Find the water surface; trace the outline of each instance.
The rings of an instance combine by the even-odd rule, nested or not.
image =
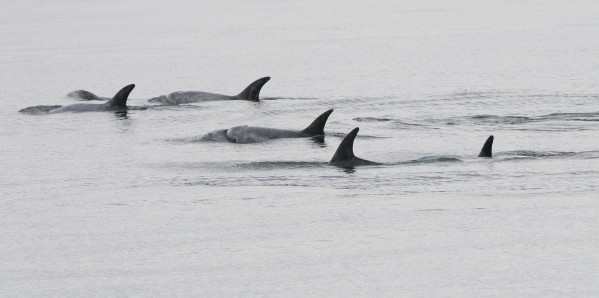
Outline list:
[[[0,296],[329,296],[458,297],[463,296],[590,297],[599,295],[598,183],[599,179],[599,6],[593,1],[290,1],[72,1],[4,1],[0,3],[0,87],[0,166]],[[16,112],[30,106],[77,103],[65,94],[82,88],[108,98],[129,83],[136,83],[129,104],[140,108],[124,113],[73,113],[30,115]],[[285,139],[246,145],[228,143],[221,131],[240,124],[303,130],[316,116],[334,107],[325,130],[327,135],[323,143],[308,139]],[[263,75],[273,77],[262,89],[263,102],[215,102],[177,106],[156,106],[145,99],[180,90],[196,90],[235,95]],[[385,164],[347,170],[326,165],[344,135],[359,125],[355,154]],[[495,135],[494,159],[476,158],[486,137]]]

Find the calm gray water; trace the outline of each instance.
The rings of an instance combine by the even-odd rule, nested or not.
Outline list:
[[[596,1],[164,1],[0,1],[0,166],[0,297],[178,296],[367,297],[598,297],[599,291],[599,5]],[[16,112],[28,106],[76,104],[66,93],[81,88],[108,97],[129,83],[136,83],[128,105],[148,108],[121,114],[108,112],[29,115]],[[304,129],[319,113],[335,108],[324,131],[328,133],[323,144],[307,139],[285,139],[245,145],[224,142],[221,130],[243,124],[292,129]],[[273,77],[262,89],[260,102],[235,101],[160,107],[145,99],[183,89],[235,94],[263,75]],[[326,165],[343,136],[356,126],[361,128],[354,147],[357,156],[386,164],[347,170]],[[495,135],[494,159],[476,158],[486,137]]]

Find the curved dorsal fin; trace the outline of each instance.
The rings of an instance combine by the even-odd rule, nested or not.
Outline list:
[[[270,77],[263,77],[253,82],[242,91],[237,97],[241,99],[254,101],[258,101],[259,99],[259,94],[264,84],[270,80]]]
[[[106,103],[106,104],[110,106],[121,107],[126,107],[126,103],[129,95],[132,90],[134,89],[135,85],[136,84],[131,84],[124,87],[115,94],[111,100]]]
[[[353,152],[353,146],[355,138],[359,130],[359,127],[356,127],[344,138],[338,147],[333,157],[329,163],[338,163],[352,160],[356,158]]]
[[[310,135],[308,136],[313,136],[324,135],[324,128],[328,119],[330,114],[335,110],[331,109],[318,116],[307,128],[306,127],[303,131],[304,133]]]
[[[484,144],[478,156],[479,157],[492,157],[492,147],[494,139],[494,136],[492,135],[488,137],[488,138]]]

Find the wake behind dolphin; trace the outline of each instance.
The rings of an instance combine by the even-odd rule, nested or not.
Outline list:
[[[512,151],[501,152],[496,156],[501,156],[503,161],[510,160],[526,159],[539,158],[560,158],[576,156],[590,156],[590,158],[595,158],[597,151],[569,152],[571,151],[539,151],[521,150]],[[491,158],[495,157],[492,151],[494,140],[494,136],[492,135],[487,138],[478,156],[479,157],[487,158]]]
[[[318,116],[308,127],[302,130],[287,130],[270,128],[247,126],[238,126],[231,128],[226,131],[226,138],[230,141],[236,143],[252,143],[261,142],[273,139],[284,138],[297,138],[321,136],[324,136],[324,128],[329,116],[334,111],[331,109]]]
[[[253,82],[237,95],[232,96],[212,93],[199,91],[179,91],[149,99],[148,102],[155,102],[172,105],[183,104],[207,101],[230,100],[238,100],[259,101],[259,96],[261,89],[270,79],[270,77],[263,77]]]

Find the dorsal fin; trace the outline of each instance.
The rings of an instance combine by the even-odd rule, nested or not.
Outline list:
[[[136,84],[131,84],[124,87],[115,94],[111,100],[106,103],[107,105],[117,107],[126,107],[126,103],[129,95],[132,90],[134,89],[135,85]]]
[[[307,128],[306,127],[303,131],[304,133],[310,135],[308,136],[313,136],[324,135],[324,128],[328,119],[330,114],[335,110],[331,109],[318,116]]]
[[[488,138],[484,144],[478,156],[479,157],[492,157],[492,147],[494,139],[494,136],[492,135],[488,137]]]
[[[356,158],[353,152],[353,146],[355,138],[359,130],[359,127],[356,127],[344,138],[338,147],[333,157],[329,163],[339,163],[354,160],[352,159]]]
[[[253,82],[242,91],[237,97],[241,99],[253,101],[258,101],[259,99],[259,94],[264,84],[270,80],[270,77],[263,77]]]

